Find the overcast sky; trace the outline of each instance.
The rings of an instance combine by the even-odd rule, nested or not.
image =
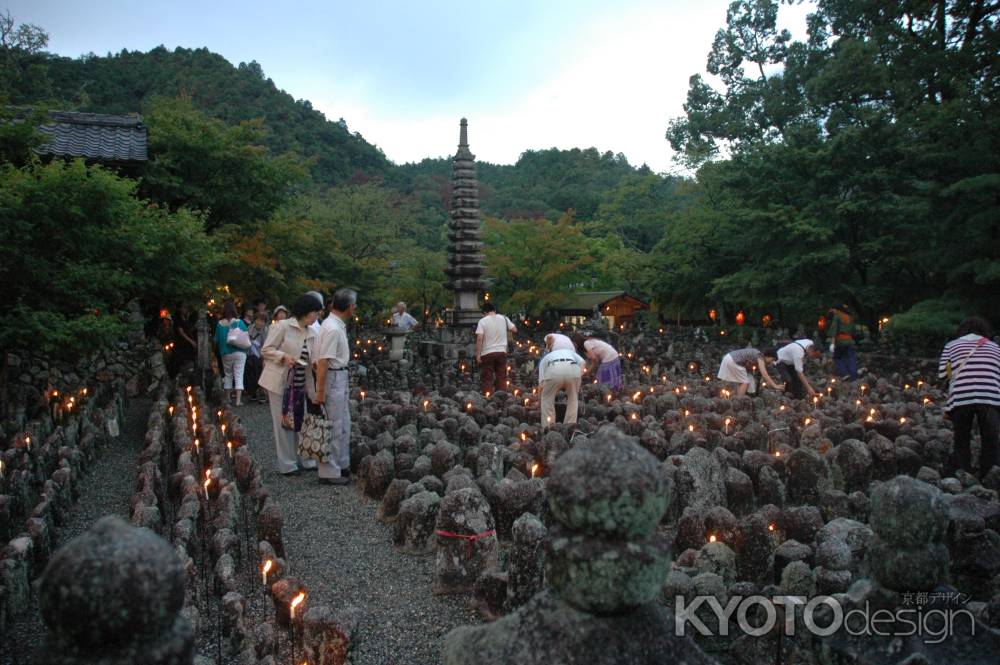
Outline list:
[[[497,1],[409,0],[242,2],[127,0],[0,0],[17,21],[38,24],[50,34],[49,51],[72,57],[91,52],[102,55],[123,49],[147,51],[157,45],[210,48],[234,64],[255,59],[276,85],[298,99],[307,99],[332,120],[341,118],[398,163],[454,154],[460,116],[469,118],[470,145],[479,160],[511,164],[526,149],[590,147],[624,153],[634,165],[645,163],[659,173],[675,169],[664,135],[669,119],[681,115],[690,75],[703,71],[715,32],[724,26],[728,0],[575,0]],[[804,37],[806,6],[781,6],[779,24]]]

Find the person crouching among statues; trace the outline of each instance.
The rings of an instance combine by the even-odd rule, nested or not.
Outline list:
[[[582,373],[586,361],[573,350],[560,348],[551,351],[543,357],[539,364],[539,383],[541,387],[541,417],[543,427],[550,427],[555,424],[555,396],[561,389],[566,392],[566,409],[563,422],[568,425],[576,425],[578,412],[578,397],[580,389]]]
[[[784,385],[776,383],[770,376],[766,366],[768,360],[777,360],[777,349],[768,349],[763,351],[753,348],[742,348],[727,353],[723,358],[717,375],[720,380],[737,384],[736,396],[745,396],[748,391],[752,393],[756,392],[756,381],[752,373],[754,366],[758,368],[764,381],[776,390],[783,390]]]
[[[587,359],[589,367],[592,371],[596,369],[596,379],[598,383],[607,386],[615,394],[621,392],[624,384],[620,356],[613,346],[601,340],[594,338],[585,338],[578,333],[573,335],[572,340],[578,353]]]
[[[312,381],[312,374],[309,370],[315,342],[315,334],[311,327],[322,311],[323,304],[312,295],[307,294],[302,296],[292,305],[289,318],[273,323],[262,347],[263,369],[257,385],[267,392],[273,424],[278,472],[284,475],[299,475],[300,468],[316,468],[315,460],[298,459],[298,434],[305,411],[305,397],[308,386]],[[286,393],[290,402],[286,405]]]
[[[334,292],[330,305],[330,315],[324,319],[316,347],[315,357],[317,390],[314,402],[325,407],[332,425],[330,461],[318,463],[319,483],[333,485],[345,485],[349,483],[350,465],[350,436],[351,424],[349,408],[349,364],[351,353],[346,326],[356,310],[357,293],[351,289],[343,288]]]
[[[787,392],[795,399],[801,399],[807,396],[811,397],[817,394],[815,390],[804,374],[804,363],[806,358],[819,359],[823,353],[815,346],[812,340],[803,338],[782,346],[777,352],[777,369],[785,384]]]

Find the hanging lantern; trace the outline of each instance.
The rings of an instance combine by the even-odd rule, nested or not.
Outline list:
[[[708,313],[708,315],[711,321],[715,322],[717,318],[717,313],[716,309],[710,309]]]
[[[742,326],[745,322],[745,313],[741,310],[735,314],[735,320],[736,324]]]
[[[820,316],[817,322],[817,326],[820,331],[825,331],[827,326],[827,321],[824,316]]]
[[[772,320],[771,316],[767,314],[765,314],[762,318],[762,323],[764,327],[768,327]]]

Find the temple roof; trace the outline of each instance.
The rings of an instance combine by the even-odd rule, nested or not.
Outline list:
[[[147,145],[147,131],[139,114],[115,115],[56,111],[48,113],[52,121],[39,127],[39,132],[47,137],[47,141],[36,149],[37,154],[61,157],[80,157],[90,160],[110,162],[144,162],[148,160]]]

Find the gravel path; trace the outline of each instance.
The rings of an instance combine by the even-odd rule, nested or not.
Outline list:
[[[266,486],[284,516],[284,536],[292,573],[302,579],[309,591],[309,602],[327,604],[333,608],[357,606],[363,615],[351,661],[355,665],[435,665],[440,663],[445,634],[457,626],[481,621],[468,607],[468,596],[434,596],[431,591],[433,580],[433,556],[417,557],[401,553],[393,546],[391,529],[376,520],[377,503],[361,496],[353,485],[341,487],[319,485],[315,472],[305,472],[299,477],[285,478],[274,471],[275,454],[269,411],[265,405],[242,406],[236,412],[246,426],[251,451],[261,465]]]
[[[80,500],[73,508],[67,524],[57,528],[57,544],[61,546],[84,532],[100,518],[109,514],[116,514],[129,520],[129,499],[134,490],[137,457],[142,450],[151,401],[147,399],[131,399],[126,408],[126,416],[120,436],[99,452],[98,458],[80,484]],[[45,638],[46,630],[37,604],[33,597],[31,610],[15,622],[8,622],[7,629],[1,639],[0,664],[28,665],[36,662],[32,655]]]

